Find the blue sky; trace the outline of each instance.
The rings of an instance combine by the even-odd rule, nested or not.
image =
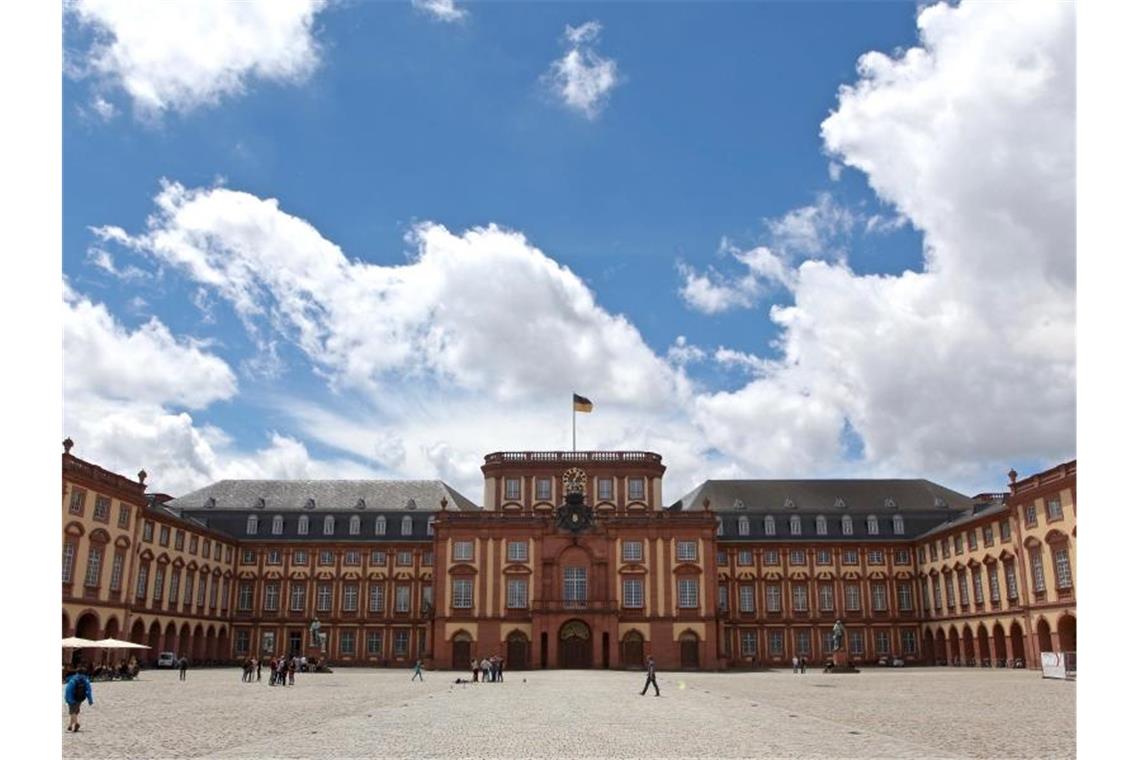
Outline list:
[[[146,465],[156,488],[177,493],[221,477],[446,477],[472,494],[482,453],[501,448],[560,448],[566,446],[568,390],[593,397],[598,409],[578,429],[585,446],[655,448],[674,464],[673,496],[706,477],[908,476],[932,478],[966,491],[997,488],[1011,463],[1024,472],[1054,464],[1074,452],[1072,198],[1032,191],[1044,182],[1072,186],[1072,14],[1015,3],[1002,11],[903,3],[761,4],[462,4],[453,22],[412,3],[343,3],[273,13],[297,46],[274,49],[273,35],[246,34],[224,5],[177,30],[170,18],[126,19],[83,3],[65,18],[63,273],[69,288],[64,356],[98,354],[109,367],[65,361],[65,422],[82,455],[128,472]],[[557,90],[551,68],[573,50],[616,71],[616,81],[585,110]],[[435,310],[372,283],[406,271],[439,285]],[[209,31],[190,64],[132,42]],[[299,220],[322,242],[275,258],[283,217]],[[1000,306],[985,293],[1012,272],[1027,292]],[[256,203],[259,221],[235,232],[243,201]],[[184,216],[157,214],[164,183]],[[1017,67],[1029,50],[1042,61],[1043,80]],[[535,327],[529,339],[512,348],[511,323]],[[525,236],[529,253],[509,251],[506,230]],[[115,377],[114,364],[138,355],[150,360]],[[171,86],[159,107],[138,88]],[[448,253],[470,230],[481,230],[457,258]],[[342,272],[305,269],[330,255]],[[1016,20],[1027,30],[1001,39],[998,29]],[[1016,129],[1044,119],[1053,135]],[[393,337],[381,342],[357,329],[366,324]],[[361,304],[333,315],[327,299]],[[549,356],[538,325],[549,325]]]

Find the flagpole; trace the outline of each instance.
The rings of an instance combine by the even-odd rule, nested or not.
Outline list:
[[[576,452],[576,417],[577,409],[572,402],[572,452]]]

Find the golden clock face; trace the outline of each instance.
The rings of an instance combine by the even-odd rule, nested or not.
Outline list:
[[[579,468],[571,468],[564,473],[562,477],[564,490],[568,493],[576,493],[580,494],[584,493],[586,484],[586,473]]]

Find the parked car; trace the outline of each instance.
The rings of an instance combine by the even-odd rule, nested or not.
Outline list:
[[[175,668],[177,665],[177,658],[175,652],[160,652],[156,664],[156,668]]]

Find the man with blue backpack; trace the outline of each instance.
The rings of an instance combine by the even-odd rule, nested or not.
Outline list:
[[[81,704],[86,699],[89,705],[93,705],[92,685],[86,674],[86,667],[82,666],[70,677],[65,686],[64,697],[65,701],[68,706],[69,720],[68,731],[78,732],[80,727],[79,718]]]

